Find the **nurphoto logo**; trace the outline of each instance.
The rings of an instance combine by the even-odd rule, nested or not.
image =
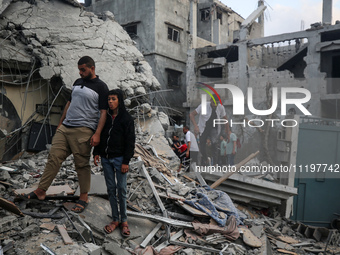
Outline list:
[[[200,82],[197,83],[206,87],[204,88],[198,87],[206,93],[201,95],[202,115],[207,115],[207,94],[208,94],[217,106],[217,102],[211,92],[207,88],[208,88],[216,95],[222,105],[222,101],[220,96],[215,89],[228,89],[232,95],[233,109],[233,115],[245,115],[245,97],[243,91],[237,86],[229,84],[215,84],[214,88],[207,84]],[[296,106],[304,115],[313,115],[302,105],[310,101],[311,97],[310,91],[304,88],[288,87],[280,87],[281,115],[286,117],[287,105],[291,104]],[[293,119],[286,119],[282,120],[278,119],[267,119],[263,120],[259,119],[244,120],[241,122],[233,122],[233,120],[219,119],[214,119],[213,124],[213,128],[217,125],[224,125],[228,123],[230,126],[237,125],[241,125],[246,126],[246,124],[251,127],[262,127],[265,121],[267,122],[271,122],[271,127],[274,127],[274,122],[279,122],[284,127],[294,127],[298,125],[297,121]],[[272,104],[270,109],[262,110],[255,109],[253,101],[253,88],[248,87],[247,92],[247,104],[249,111],[255,115],[262,116],[270,115],[277,110],[279,102],[278,97],[279,92],[277,87],[272,87]],[[288,98],[288,93],[301,94],[305,96],[302,98]]]

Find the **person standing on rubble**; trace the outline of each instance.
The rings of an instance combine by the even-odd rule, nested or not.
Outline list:
[[[207,103],[207,113],[203,115],[202,112],[202,105],[200,104],[195,110],[190,113],[190,119],[194,126],[194,132],[196,136],[199,136],[200,142],[199,151],[201,152],[202,158],[201,165],[207,165],[207,161],[206,144],[208,138],[212,141],[212,146],[213,158],[218,158],[217,149],[219,145],[219,139],[221,132],[221,125],[217,125],[214,128],[213,123],[214,119],[223,119],[227,120],[226,112],[223,105],[220,104],[218,98],[216,94],[213,94],[215,101],[211,98],[209,103]],[[230,133],[229,132],[229,123],[225,124],[226,130],[226,134]],[[195,115],[199,115],[198,120],[198,125],[195,119]]]
[[[192,133],[190,131],[188,126],[184,126],[183,128],[183,132],[185,135],[185,139],[187,146],[186,158],[190,158],[191,159],[191,163],[195,162],[197,163],[198,154],[199,150],[195,135]]]
[[[172,147],[172,149],[177,156],[180,157],[180,153],[181,154],[179,150],[180,145],[181,147],[181,142],[179,141],[179,137],[177,135],[173,135],[173,139],[172,141],[173,143],[171,147]]]
[[[106,120],[108,87],[95,73],[95,63],[93,59],[87,55],[79,59],[78,64],[79,73],[81,77],[74,82],[70,98],[66,105],[58,126],[56,133],[53,138],[52,145],[45,168],[37,189],[29,194],[25,195],[26,198],[44,200],[46,196],[46,191],[50,186],[53,180],[57,174],[63,161],[71,154],[73,154],[75,163],[75,169],[78,176],[80,191],[80,197],[71,211],[79,213],[83,211],[88,203],[88,193],[90,189],[91,175],[91,168],[89,162],[92,146],[97,146],[100,141],[100,136]]]
[[[123,93],[120,89],[109,90],[108,102],[109,106],[107,119],[103,130],[101,134],[101,141],[99,145],[95,147],[93,152],[94,158],[94,163],[97,167],[100,155],[102,164],[104,172],[105,180],[109,199],[112,211],[112,222],[104,227],[104,231],[109,234],[112,233],[120,224],[121,233],[123,237],[128,237],[130,233],[127,221],[127,173],[129,170],[129,160],[134,156],[135,140],[135,136],[134,121],[127,111],[124,104]],[[118,208],[117,193],[118,191],[119,207],[119,211]]]

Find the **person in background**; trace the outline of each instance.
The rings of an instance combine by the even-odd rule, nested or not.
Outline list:
[[[182,140],[181,142],[181,146],[179,147],[178,148],[180,155],[180,165],[178,171],[179,173],[181,169],[184,164],[184,167],[189,158],[186,157],[187,146],[185,142],[185,141]]]
[[[199,150],[195,135],[192,133],[190,131],[188,126],[184,126],[183,128],[183,132],[185,135],[185,139],[187,146],[187,148],[186,157],[191,159],[191,163],[195,162],[196,163],[198,158],[198,154]]]
[[[229,132],[229,138],[227,142],[226,151],[228,163],[228,165],[232,165],[231,166],[235,165],[234,160],[235,156],[237,152],[237,137],[230,129]]]
[[[206,153],[208,160],[209,165],[212,166],[214,163],[213,151],[212,144],[210,138],[208,138],[206,144]]]
[[[217,125],[214,127],[213,123],[215,119],[223,119],[227,120],[226,112],[224,106],[220,104],[220,102],[217,96],[218,95],[214,95],[214,99],[211,98],[210,102],[206,104],[207,108],[207,113],[205,114],[202,113],[202,104],[199,105],[195,110],[190,113],[190,119],[194,126],[194,132],[196,136],[199,136],[200,144],[199,150],[202,156],[202,160],[201,165],[207,165],[206,142],[209,137],[210,138],[212,145],[213,150],[212,151],[215,158],[219,157],[218,156],[217,150],[219,146],[219,136],[221,133],[221,125]],[[227,135],[229,128],[229,123],[224,125]],[[198,115],[198,124],[196,121],[194,116]]]
[[[180,157],[180,153],[178,149],[181,145],[180,140],[179,142],[179,137],[175,135],[173,135],[173,140],[172,138],[173,143],[171,147],[172,147],[172,149],[177,156]]]
[[[226,165],[227,165],[227,155],[226,151],[227,145],[227,140],[225,134],[222,134],[220,137],[221,142],[220,145],[220,158],[219,163],[221,166]]]

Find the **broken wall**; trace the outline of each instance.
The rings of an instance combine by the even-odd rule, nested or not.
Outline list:
[[[215,44],[211,42],[206,40],[199,37],[196,37],[196,47],[198,48],[202,48],[208,46],[216,46]]]
[[[254,91],[252,96],[255,109],[260,110],[270,109],[272,105],[272,88],[278,88],[278,98],[280,98],[280,91],[281,87],[305,88],[309,90],[313,99],[304,105],[313,115],[320,116],[321,112],[320,100],[326,92],[326,86],[325,73],[320,72],[320,54],[314,50],[320,41],[321,32],[313,31],[309,33],[296,33],[249,40],[245,42],[235,43],[240,53],[237,61],[231,62],[228,58],[223,70],[224,84],[232,84],[241,88],[245,97],[245,106],[247,98],[247,88],[251,87]],[[258,160],[273,164],[284,164],[292,160],[284,147],[286,140],[278,137],[287,131],[278,121],[271,127],[271,123],[266,123],[262,126],[260,120],[271,119],[289,119],[291,114],[304,115],[295,105],[288,105],[286,113],[281,113],[280,99],[275,112],[269,116],[255,116],[245,107],[246,111],[244,116],[233,116],[233,105],[232,96],[230,92],[222,96],[220,90],[216,89],[226,108],[228,119],[238,123],[233,129],[241,140],[242,146],[235,157],[237,162],[259,149],[261,153]],[[197,89],[196,82],[200,82],[199,66],[205,61],[207,66],[219,58],[210,54],[217,50],[207,48],[189,52],[189,59],[187,67],[187,81],[188,85],[187,96],[187,104],[192,110],[199,105],[201,92]],[[282,47],[269,48],[265,45],[276,45],[282,38],[282,42],[296,41],[297,37],[299,41],[303,38],[308,38],[308,49],[303,45],[290,45]],[[212,79],[205,82],[211,85],[218,84],[223,82]],[[231,45],[221,46],[215,48],[228,50]],[[249,125],[247,120],[253,120],[253,125],[262,127],[257,128]],[[289,98],[300,98],[304,95],[290,95]],[[296,73],[305,78],[297,80]],[[249,47],[239,47],[245,43]],[[305,66],[299,64],[305,62]],[[189,117],[186,123],[190,123]],[[247,50],[245,55],[243,49]],[[288,69],[295,71],[291,73]],[[281,71],[276,70],[280,67]]]
[[[239,30],[241,24],[244,19],[238,14],[228,7],[222,4],[218,1],[210,0],[203,1],[199,1],[197,5],[197,36],[205,40],[214,42],[216,44],[222,44],[231,43],[236,38],[234,35],[234,31]],[[203,11],[207,14],[202,14]],[[258,29],[254,27],[255,30]]]
[[[96,73],[108,85],[109,89],[121,88],[129,98],[159,89],[160,85],[153,75],[150,65],[145,61],[143,56],[137,49],[129,36],[118,23],[114,21],[113,13],[108,12],[100,18],[92,13],[84,11],[78,2],[57,0],[52,2],[36,1],[33,5],[25,1],[11,2],[5,10],[0,13],[1,43],[1,93],[11,101],[23,125],[33,119],[37,121],[44,119],[44,123],[57,124],[69,95],[74,81],[79,78],[77,63],[80,57],[87,55],[92,56],[96,63]],[[139,104],[138,100],[134,100],[134,104]],[[43,110],[36,107],[42,105]]]
[[[157,79],[162,85],[162,89],[166,90],[164,93],[160,92],[156,94],[150,96],[150,100],[151,100],[154,106],[158,106],[160,110],[165,112],[169,115],[178,115],[175,109],[182,108],[182,102],[185,102],[186,97],[185,96],[186,92],[185,79],[185,73],[182,72],[186,67],[185,63],[170,59],[157,55],[150,55],[145,57],[150,64],[152,68],[152,70],[156,73]],[[175,83],[170,83],[170,81],[175,81]],[[176,71],[173,75],[172,71]],[[173,78],[169,78],[170,75]],[[172,108],[174,109],[170,109],[169,106]]]
[[[104,13],[109,10],[115,15],[115,20],[124,27],[128,27],[135,26],[135,33],[130,35],[132,39],[136,42],[136,46],[141,53],[145,55],[152,53],[155,51],[155,7],[155,1],[145,1],[123,0],[119,0],[117,1],[92,1],[91,5],[86,8],[89,11],[93,12],[97,14]]]
[[[160,101],[154,104],[169,107],[169,105],[176,110],[182,110],[182,103],[185,99],[185,75],[186,53],[189,43],[189,24],[188,20],[190,8],[189,0],[158,1],[151,1],[143,2],[130,0],[126,1],[121,1],[102,2],[94,2],[86,9],[99,13],[109,10],[113,12],[118,22],[127,30],[134,25],[135,32],[130,34],[131,38],[135,41],[139,50],[144,54],[145,58],[152,67],[154,75],[160,83],[163,90],[168,90],[172,88],[173,92],[160,95],[156,99]],[[173,116],[179,115],[170,110],[169,114]],[[171,77],[173,72],[176,77]],[[151,96],[151,100],[156,98]]]
[[[299,50],[303,49],[308,46],[306,44],[298,45],[294,44],[283,46],[278,46],[274,43],[270,45],[265,45],[254,47],[248,47],[248,62],[250,66],[267,67],[277,68],[295,56]],[[303,69],[300,73],[303,73]]]

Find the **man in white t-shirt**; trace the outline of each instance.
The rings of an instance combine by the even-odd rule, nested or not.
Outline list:
[[[213,119],[223,119],[227,120],[227,118],[224,106],[219,103],[218,97],[214,94],[215,103],[213,99],[210,100],[210,103],[207,103],[207,112],[204,116],[202,113],[202,105],[199,105],[195,110],[190,113],[190,119],[194,126],[194,131],[195,135],[200,135],[200,145],[199,150],[202,155],[202,165],[207,165],[206,146],[206,139],[210,138],[213,148],[213,154],[216,158],[217,154],[217,148],[219,141],[219,137],[221,133],[221,125],[216,125],[216,127],[213,127]],[[226,130],[226,134],[229,134],[229,123],[224,125]],[[198,125],[195,119],[195,115],[199,115],[198,120]]]
[[[226,151],[228,163],[228,165],[232,165],[231,166],[235,165],[234,160],[237,150],[237,137],[230,129],[229,134],[229,139],[226,146]]]
[[[197,159],[199,150],[195,135],[192,133],[190,131],[188,126],[184,126],[183,128],[183,132],[185,135],[185,141],[187,145],[187,149],[186,156],[188,159],[189,157],[191,158],[191,162],[197,162]]]

